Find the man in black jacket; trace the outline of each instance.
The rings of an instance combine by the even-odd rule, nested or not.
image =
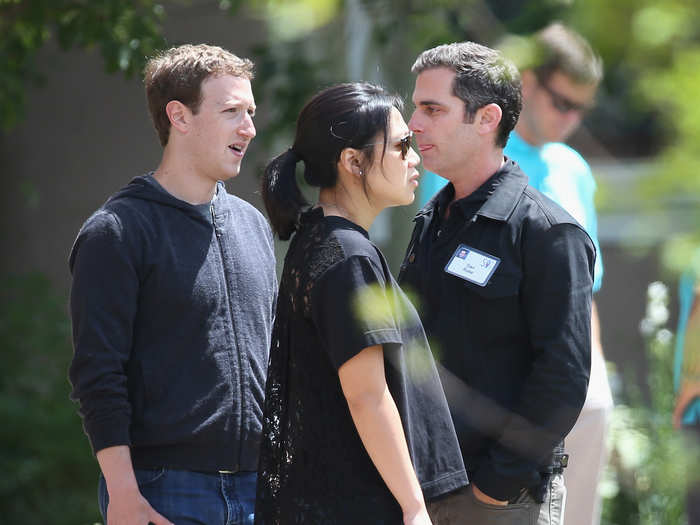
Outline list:
[[[451,181],[419,213],[400,276],[401,284],[417,292],[425,329],[444,368],[443,382],[472,486],[452,496],[454,504],[445,506],[447,522],[560,524],[566,494],[561,474],[567,460],[560,443],[574,424],[585,398],[590,365],[590,323],[592,272],[596,254],[589,236],[564,210],[531,187],[515,162],[503,157],[503,148],[521,110],[520,78],[516,68],[495,51],[472,42],[439,46],[420,54],[412,69],[417,75],[413,98],[416,109],[408,125],[415,135],[425,167]]]
[[[101,513],[108,524],[228,523],[249,524],[253,519],[258,450],[262,423],[262,406],[276,288],[275,264],[271,232],[263,216],[249,204],[227,193],[222,181],[237,176],[245,150],[256,133],[252,120],[256,108],[251,89],[252,63],[218,47],[187,45],[173,48],[148,61],[144,80],[150,112],[164,150],[158,170],[137,178],[113,196],[84,223],[69,257],[73,278],[70,303],[75,351],[69,374],[86,431],[102,471],[99,487]]]

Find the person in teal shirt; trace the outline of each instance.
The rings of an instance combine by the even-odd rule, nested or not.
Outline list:
[[[603,274],[603,260],[598,239],[597,219],[594,203],[596,184],[588,164],[578,152],[563,143],[578,127],[586,110],[591,107],[602,76],[602,62],[583,37],[561,23],[553,23],[534,35],[532,42],[539,60],[522,70],[523,107],[519,120],[504,149],[504,155],[516,161],[528,177],[531,185],[559,204],[583,226],[593,241],[597,252],[593,291],[600,291]],[[567,525],[597,525],[600,521],[600,499],[596,491],[607,455],[605,440],[609,417],[613,403],[607,376],[600,338],[598,314],[594,301],[591,319],[592,331],[591,374],[586,402],[576,424],[566,439],[566,450],[571,456],[564,475],[568,493],[564,520]],[[421,182],[421,199],[425,202],[448,181],[428,172]]]
[[[679,300],[680,306],[675,345],[674,368],[674,384],[676,399],[672,423],[686,435],[690,446],[700,447],[700,248],[694,254],[691,264],[681,278],[679,288]],[[686,506],[688,525],[700,525],[700,483],[697,479],[689,484],[686,496]]]
[[[586,110],[591,107],[602,76],[602,62],[583,37],[561,23],[553,23],[537,33],[533,39],[539,60],[523,71],[523,111],[504,152],[518,162],[530,179],[530,183],[567,210],[586,230],[594,242],[597,254],[594,272],[594,293],[601,288],[603,273],[603,260],[598,239],[597,222],[594,200],[596,184],[588,164],[575,150],[563,143],[578,127]],[[594,295],[591,319],[592,342],[590,379],[586,401],[575,425],[565,440],[565,447],[570,456],[569,466],[563,471],[568,492],[565,514],[566,525],[597,525],[600,521],[600,499],[597,488],[607,457],[605,441],[613,400],[607,377],[600,336],[598,312]]]
[[[596,256],[593,292],[599,291],[602,285],[603,269],[603,259],[598,239],[597,217],[594,202],[596,183],[588,164],[578,152],[562,142],[549,142],[537,147],[528,143],[518,134],[517,129],[511,133],[508,143],[504,151],[505,155],[515,160],[528,176],[531,185],[552,199],[565,209],[582,225],[593,240],[596,250]]]
[[[678,428],[685,426],[700,426],[700,274],[700,249],[695,254],[693,263],[689,269],[682,275],[679,286],[679,317],[675,344],[674,367],[674,388],[677,395],[676,406],[674,412],[674,425]]]

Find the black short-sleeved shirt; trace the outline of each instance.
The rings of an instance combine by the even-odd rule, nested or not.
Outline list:
[[[592,241],[580,225],[558,205],[528,185],[527,178],[514,161],[506,160],[502,168],[469,196],[452,202],[455,188],[450,183],[420,211],[399,279],[403,288],[419,296],[423,323],[436,355],[440,356],[442,379],[471,482],[492,497],[503,500],[514,498],[522,488],[540,485],[552,461],[552,453],[572,427],[585,400],[590,366],[590,312],[595,251]],[[445,220],[447,205],[451,211]]]
[[[327,524],[401,524],[402,511],[375,468],[357,433],[339,382],[338,368],[366,347],[383,344],[386,382],[399,411],[414,467],[427,500],[452,491],[467,484],[466,472],[436,367],[415,309],[391,276],[386,261],[361,227],[340,217],[325,217],[319,208],[304,213],[285,259],[272,342],[259,469],[256,515],[256,524],[312,523]]]

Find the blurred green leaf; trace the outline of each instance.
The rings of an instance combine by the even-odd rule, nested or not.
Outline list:
[[[5,422],[0,428],[0,468],[5,474],[0,477],[0,505],[3,523],[46,523],[72,525],[93,522],[99,518],[96,499],[97,465],[84,435],[74,406],[68,400],[69,386],[66,376],[72,353],[70,342],[70,327],[66,312],[66,298],[56,294],[45,277],[38,274],[22,275],[0,279],[0,345],[3,349],[3,364],[0,368],[0,419]]]
[[[115,0],[93,0],[89,2],[77,2],[66,0],[16,0],[11,2],[5,1],[0,2],[0,76],[4,79],[0,86],[0,127],[8,130],[15,126],[24,113],[24,88],[39,78],[36,62],[37,53],[53,34],[62,49],[98,47],[101,51],[107,71],[121,71],[127,75],[139,74],[144,65],[146,58],[165,45],[161,26],[165,13],[163,6],[153,0],[134,0],[130,2]]]

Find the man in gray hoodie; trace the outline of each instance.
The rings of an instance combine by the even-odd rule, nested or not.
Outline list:
[[[227,192],[222,182],[237,176],[246,149],[256,132],[253,122],[255,104],[251,88],[252,63],[220,48],[206,45],[184,45],[168,50],[150,60],[145,71],[145,87],[150,112],[164,150],[157,171],[136,178],[113,196],[84,223],[69,257],[73,278],[70,303],[75,351],[69,374],[85,429],[102,471],[99,487],[101,513],[108,524],[253,523],[258,447],[262,424],[262,407],[276,288],[275,264],[272,237],[266,219],[252,206]]]

